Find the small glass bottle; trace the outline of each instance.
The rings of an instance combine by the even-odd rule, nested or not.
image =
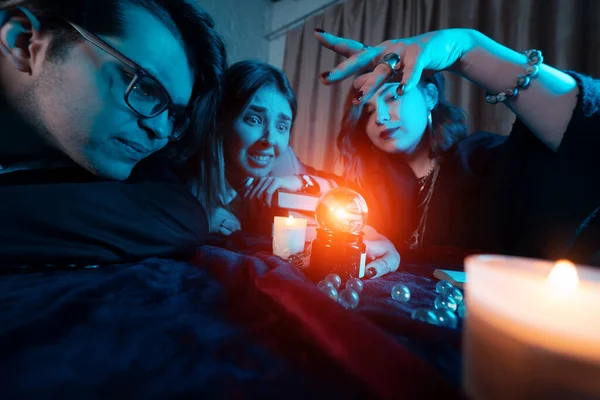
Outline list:
[[[336,232],[328,231],[324,229],[317,229],[317,235],[312,244],[310,260],[310,265],[305,271],[311,280],[318,282],[331,273],[339,275],[343,282],[352,277],[360,278],[364,277],[366,260],[366,246],[363,240],[363,233]]]

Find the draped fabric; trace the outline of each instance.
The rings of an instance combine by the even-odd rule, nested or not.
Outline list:
[[[376,45],[387,39],[418,35],[428,31],[449,28],[474,28],[516,51],[536,48],[543,51],[545,62],[562,69],[571,69],[595,76],[600,76],[600,60],[595,54],[600,45],[600,2],[592,0],[347,0],[310,19],[304,25],[287,33],[284,69],[299,99],[299,110],[292,134],[291,144],[302,161],[316,168],[332,172],[342,172],[335,141],[342,115],[343,103],[351,84],[350,80],[328,87],[319,83],[319,74],[332,68],[344,58],[320,47],[314,36],[314,28],[320,28],[333,34],[354,39],[370,45]],[[461,78],[448,73],[446,96],[453,103],[465,109],[469,115],[471,131],[486,131],[504,134],[509,133],[514,117],[506,107],[487,105],[483,99],[483,90]]]

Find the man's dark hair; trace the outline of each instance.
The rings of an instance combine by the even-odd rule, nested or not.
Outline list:
[[[177,143],[168,145],[166,149],[171,158],[179,162],[184,160],[198,148],[202,136],[214,128],[216,109],[221,93],[222,77],[226,69],[226,54],[223,41],[215,31],[213,19],[198,5],[197,0],[0,0],[0,11],[21,7],[26,8],[38,18],[43,31],[52,32],[54,36],[47,53],[48,60],[59,59],[65,55],[69,45],[84,39],[62,19],[64,18],[98,35],[121,35],[124,30],[124,20],[122,16],[122,6],[126,4],[137,5],[147,10],[164,23],[176,36],[181,38],[191,67],[194,72],[195,80],[190,107],[194,127]]]

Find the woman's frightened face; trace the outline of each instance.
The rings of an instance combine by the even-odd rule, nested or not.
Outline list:
[[[244,110],[233,121],[233,133],[226,149],[228,161],[232,163],[238,174],[248,177],[261,178],[269,175],[273,167],[275,159],[288,147],[292,122],[292,110],[288,99],[279,91],[275,85],[268,84],[257,90]]]

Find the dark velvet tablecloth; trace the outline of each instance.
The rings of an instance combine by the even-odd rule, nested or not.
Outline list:
[[[0,275],[0,398],[189,398],[342,398],[460,398],[460,331],[438,327],[411,320],[410,311],[419,307],[431,307],[435,296],[432,272],[436,267],[461,268],[454,253],[424,262],[422,255],[406,256],[400,271],[366,283],[358,310],[346,310],[320,293],[299,269],[269,254],[269,243],[235,234],[228,239],[201,248],[188,260],[151,259],[132,265],[105,266],[94,270],[77,270],[6,273]],[[411,302],[404,304],[393,301],[388,293],[396,282],[406,283],[412,291]]]

